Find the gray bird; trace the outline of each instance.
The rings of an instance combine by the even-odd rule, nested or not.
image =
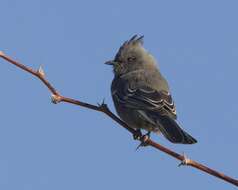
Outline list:
[[[197,142],[195,139],[181,128],[176,121],[177,118],[175,106],[170,93],[169,87],[167,82],[160,72],[156,65],[157,65],[156,61],[153,56],[144,49],[143,44],[143,36],[139,36],[135,35],[121,46],[114,59],[105,63],[113,66],[114,76],[111,87],[111,92],[116,110],[121,119],[131,127],[138,130],[142,129],[147,130],[149,135],[151,132],[162,133],[169,141],[173,143],[192,144]]]

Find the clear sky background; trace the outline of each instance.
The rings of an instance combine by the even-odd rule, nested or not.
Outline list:
[[[113,77],[111,68],[102,63],[113,58],[120,45],[134,34],[144,35],[145,46],[157,59],[162,72],[168,80],[177,106],[178,120],[187,131],[197,138],[198,144],[190,146],[172,144],[161,136],[151,135],[154,140],[180,153],[185,152],[189,157],[238,179],[237,159],[238,129],[237,111],[238,82],[238,27],[237,23],[238,13],[238,2],[234,0],[223,1],[207,0],[129,1],[125,0],[115,1],[104,0],[98,1],[58,0],[0,0],[0,49],[10,56],[35,69],[42,65],[48,78],[63,95],[95,104],[105,99],[110,108],[114,111],[110,93],[110,84]],[[65,103],[54,105],[50,103],[50,93],[37,79],[0,59],[0,116],[0,189],[9,190],[37,190],[119,189],[135,189],[139,190],[150,189],[207,189],[211,190],[224,189],[235,189],[234,186],[189,167],[178,168],[178,161],[152,148],[145,148],[135,151],[138,142],[133,140],[129,133],[103,114]]]

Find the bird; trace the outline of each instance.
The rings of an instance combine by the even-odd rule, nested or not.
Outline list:
[[[144,47],[143,41],[144,36],[133,35],[134,36],[122,44],[113,60],[104,63],[113,67],[114,78],[111,84],[111,93],[116,111],[120,118],[130,127],[140,132],[142,129],[147,131],[148,137],[152,131],[160,135],[160,133],[168,140],[173,143],[186,144],[193,144],[198,141],[181,128],[176,119],[177,119],[176,107],[171,95],[168,83],[160,71],[156,60]]]

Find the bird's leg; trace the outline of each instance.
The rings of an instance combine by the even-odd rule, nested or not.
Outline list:
[[[141,141],[140,147],[141,146],[147,146],[148,144],[147,145],[147,140],[151,138],[150,137],[151,131],[148,131],[146,134],[142,135],[140,139]]]
[[[152,131],[148,131],[144,136],[148,136],[146,137],[150,138],[151,132]]]
[[[139,140],[142,142],[137,146],[136,150],[137,150],[141,147],[143,146],[143,147],[148,145],[147,142],[148,138],[149,140],[150,138],[151,131],[148,131],[147,133],[139,137],[141,138]]]

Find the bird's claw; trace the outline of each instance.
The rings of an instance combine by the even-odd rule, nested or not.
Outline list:
[[[140,140],[140,139],[142,136],[142,134],[140,130],[138,128],[138,131],[137,129],[133,135],[134,140]]]
[[[150,138],[150,132],[146,133],[145,135],[141,135],[139,138],[139,139],[141,142],[136,148],[137,151],[140,147],[144,147],[148,145],[147,142]]]

